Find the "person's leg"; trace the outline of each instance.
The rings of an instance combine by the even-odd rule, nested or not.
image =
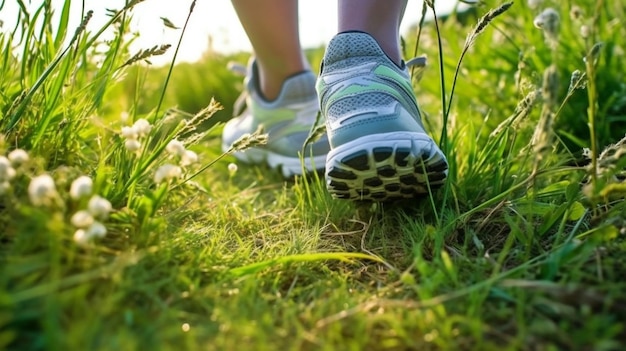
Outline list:
[[[274,100],[278,95],[282,85],[286,78],[302,71],[309,69],[309,65],[300,46],[298,19],[298,0],[232,0],[233,5],[253,48],[258,69],[260,87],[264,97],[268,100]]]
[[[384,201],[425,195],[430,193],[431,189],[442,185],[447,175],[447,160],[431,137],[425,132],[409,75],[401,56],[399,37],[399,26],[406,4],[406,0],[339,0],[339,33],[329,42],[323,59],[321,72],[317,82],[317,88],[322,115],[325,117],[328,137],[331,147],[326,163],[326,178],[328,191],[336,198],[359,200]]]
[[[356,30],[365,32],[371,35],[379,44],[385,53],[398,65],[401,60],[399,30],[400,24],[407,4],[407,0],[340,0],[338,3],[338,31],[343,32]]]

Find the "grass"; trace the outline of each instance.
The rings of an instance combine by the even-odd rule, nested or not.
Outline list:
[[[246,53],[229,56],[212,53],[198,63],[154,68],[139,61],[159,52],[159,47],[136,54],[129,52],[129,16],[137,1],[128,1],[125,8],[111,12],[110,22],[93,29],[86,11],[80,29],[68,28],[69,6],[53,18],[49,2],[21,6],[19,25],[0,33],[0,128],[2,132],[0,173],[0,349],[31,350],[83,349],[426,350],[619,350],[626,346],[625,219],[624,185],[626,106],[624,80],[624,5],[619,2],[543,3],[539,9],[520,1],[506,10],[490,0],[475,8],[477,17],[464,24],[451,17],[419,27],[419,51],[431,59],[415,85],[428,129],[447,148],[451,168],[448,183],[429,199],[393,204],[363,204],[333,200],[325,190],[324,180],[316,174],[285,181],[264,166],[227,166],[236,160],[220,151],[221,107],[234,103],[241,79],[225,72],[225,62],[245,59]],[[74,214],[85,209],[108,231],[105,236],[81,241]],[[542,11],[551,5],[558,9],[558,32],[532,25]],[[76,195],[71,185],[82,174],[93,180]],[[413,52],[418,34],[405,33],[405,52]],[[95,193],[108,200],[111,212],[104,203],[88,204]],[[51,175],[54,186],[39,182],[41,174]],[[320,49],[307,52],[313,62],[319,61]],[[187,150],[199,156],[199,163],[189,163]],[[101,39],[105,30],[114,32],[114,40]],[[27,159],[14,151],[26,150]]]

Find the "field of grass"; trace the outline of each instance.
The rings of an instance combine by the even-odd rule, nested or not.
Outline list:
[[[100,28],[90,25],[90,13],[69,13],[69,6],[52,9],[48,0],[27,5],[20,0],[19,26],[0,30],[0,349],[19,350],[621,350],[626,348],[626,117],[626,2],[601,0],[482,2],[462,22],[450,17],[403,34],[406,58],[426,54],[429,65],[414,73],[415,88],[429,132],[441,143],[450,161],[449,181],[429,198],[393,204],[354,203],[331,199],[321,176],[313,175],[287,180],[265,167],[240,164],[220,150],[221,122],[229,117],[242,80],[225,68],[230,60],[244,63],[249,54],[225,55],[210,53],[197,63],[154,68],[144,61],[167,47],[129,53],[129,22],[136,0],[110,13],[110,21]],[[80,28],[67,28],[69,16],[83,16]],[[308,51],[313,64],[320,63],[321,48]],[[105,31],[115,35],[103,40]]]

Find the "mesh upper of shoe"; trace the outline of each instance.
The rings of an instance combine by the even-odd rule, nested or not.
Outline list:
[[[268,144],[256,149],[263,153],[269,152],[289,158],[298,158],[304,144],[316,120],[318,111],[318,102],[315,87],[316,76],[310,71],[301,72],[286,79],[277,98],[271,101],[266,100],[259,92],[258,73],[256,63],[252,60],[248,68],[245,80],[246,108],[241,115],[230,120],[224,127],[222,138],[223,150],[244,134],[255,132],[260,124],[268,135]],[[316,142],[309,145],[304,157],[311,155],[325,155],[330,149],[326,136]]]
[[[325,174],[328,189],[335,198],[382,201],[420,196],[441,185],[447,174],[447,163],[442,152],[424,130],[409,75],[404,62],[399,67],[386,55],[372,36],[362,32],[348,32],[338,34],[330,42],[323,60],[322,70],[316,85],[320,99],[321,110],[326,120],[327,131],[332,148],[327,157]]]

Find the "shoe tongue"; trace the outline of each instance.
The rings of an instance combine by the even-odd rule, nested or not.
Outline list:
[[[385,54],[373,37],[366,33],[357,31],[351,31],[338,34],[329,42],[324,59],[324,65],[331,65],[336,62],[343,61],[349,59],[354,59],[359,62],[361,57],[362,58],[386,56]]]

